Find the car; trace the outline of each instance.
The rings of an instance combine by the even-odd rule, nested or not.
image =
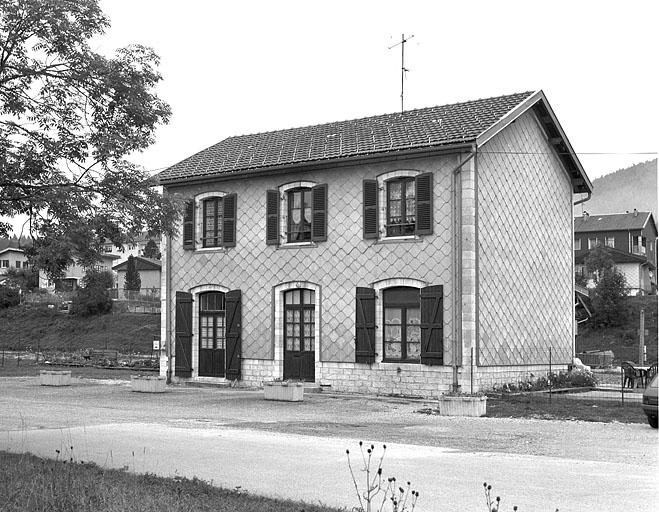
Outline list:
[[[659,385],[658,380],[659,374],[655,374],[650,383],[646,388],[643,394],[642,403],[642,407],[648,418],[648,421],[651,427],[656,429],[658,425],[657,421],[658,419],[658,389]]]

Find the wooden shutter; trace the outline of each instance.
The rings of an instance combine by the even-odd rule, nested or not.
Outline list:
[[[433,173],[425,173],[419,175],[415,178],[416,208],[416,226],[415,233],[418,235],[427,235],[433,233]]]
[[[223,218],[222,241],[222,245],[225,247],[236,247],[236,226],[237,204],[237,195],[234,193],[225,196],[223,199]]]
[[[378,238],[378,185],[377,180],[367,179],[363,181],[363,239],[369,239]]]
[[[192,294],[185,292],[176,292],[175,340],[175,375],[181,377],[191,377],[192,367]]]
[[[185,203],[185,207],[183,221],[183,248],[186,250],[194,250],[195,246],[195,221],[194,217],[195,209],[195,203],[193,199]]]
[[[266,201],[266,244],[271,245],[279,245],[279,192],[276,190],[267,190]]]
[[[327,184],[321,184],[311,188],[312,200],[312,227],[311,240],[318,242],[327,240],[327,214],[328,204],[327,200],[328,194],[328,189]]]
[[[241,290],[230,290],[225,297],[226,331],[226,378],[232,380],[240,379],[241,371]]]
[[[356,345],[355,349],[356,353],[356,362],[361,363],[373,363],[375,360],[375,290],[371,288],[366,288],[356,287]]]
[[[429,365],[443,365],[443,285],[422,288],[420,293],[421,309],[421,363]]]

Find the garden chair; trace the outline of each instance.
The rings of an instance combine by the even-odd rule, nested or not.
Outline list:
[[[633,362],[629,361],[625,361],[621,365],[624,377],[623,380],[623,387],[634,388],[635,381],[637,377],[637,373],[635,368]]]

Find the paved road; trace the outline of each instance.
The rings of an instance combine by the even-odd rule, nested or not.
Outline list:
[[[132,394],[126,384],[83,381],[69,388],[42,388],[33,379],[0,379],[0,448],[54,457],[56,448],[68,457],[141,472],[198,477],[229,488],[239,486],[252,492],[342,506],[355,505],[344,449],[357,450],[356,439],[363,438],[388,442],[384,474],[411,481],[421,494],[419,510],[482,510],[482,481],[489,481],[505,500],[502,509],[510,510],[515,503],[523,510],[652,510],[657,503],[658,434],[644,425],[632,425],[476,418],[451,419],[413,414],[422,404],[399,401],[314,395],[302,404],[265,403],[256,392],[180,388],[163,395]]]

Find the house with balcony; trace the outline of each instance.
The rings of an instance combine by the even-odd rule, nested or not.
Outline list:
[[[586,212],[581,216],[574,219],[574,239],[575,271],[585,277],[589,277],[585,267],[585,261],[590,251],[596,247],[606,247],[617,268],[625,277],[630,295],[655,293],[657,285],[657,227],[651,212],[635,211],[616,214],[595,215]],[[589,287],[594,287],[593,279],[589,279]]]
[[[516,380],[544,370],[566,368],[574,356],[573,201],[593,188],[542,90],[300,128],[230,137],[166,169],[158,176],[165,193],[180,196],[186,203],[181,233],[163,244],[162,335],[168,353],[160,372],[173,380],[258,385],[272,379],[294,379],[341,391],[430,396],[453,390],[477,390]],[[519,257],[519,237],[525,238],[525,257]],[[533,216],[525,212],[533,204]]]

